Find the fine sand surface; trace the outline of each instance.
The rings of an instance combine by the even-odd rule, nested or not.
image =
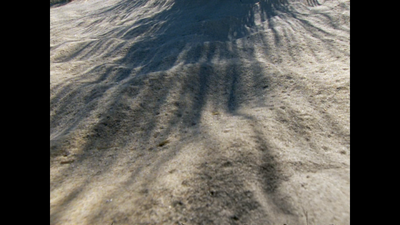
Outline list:
[[[242,224],[284,224],[291,225],[314,224],[349,224],[350,162],[350,49],[350,2],[346,0],[258,0],[77,0],[50,8],[50,223],[55,224]]]

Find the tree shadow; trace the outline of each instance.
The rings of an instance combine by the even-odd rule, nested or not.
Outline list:
[[[70,0],[51,0],[50,3],[50,7],[59,7],[67,4],[72,1]]]
[[[312,0],[307,0],[307,4],[310,6],[318,6],[322,4],[319,2],[323,2],[324,1]]]
[[[133,157],[137,159],[146,154],[162,156],[155,161],[142,159],[143,164],[150,163],[149,167],[151,172],[143,188],[148,188],[162,166],[172,160],[181,151],[178,141],[191,138],[202,129],[202,118],[210,105],[216,110],[239,116],[235,112],[250,100],[261,106],[266,102],[265,96],[260,94],[268,91],[268,76],[256,56],[256,46],[242,46],[241,39],[258,38],[264,46],[263,52],[266,58],[270,57],[273,46],[278,46],[289,37],[289,30],[298,29],[290,20],[316,36],[328,32],[310,23],[300,14],[290,9],[288,1],[272,0],[259,1],[258,5],[223,0],[219,1],[206,0],[188,1],[183,0],[167,1],[121,1],[116,4],[91,13],[79,26],[87,33],[94,32],[96,39],[60,57],[55,57],[53,62],[62,63],[91,60],[92,67],[67,80],[66,84],[53,87],[53,96],[50,102],[51,163],[55,165],[64,152],[79,149],[74,156],[74,166],[66,165],[52,180],[51,191],[61,187],[70,176],[84,172],[89,176],[105,174],[119,162],[108,155],[120,155],[114,149],[127,149],[134,144],[139,147],[132,150]],[[250,212],[261,206],[244,185],[244,181],[234,182],[238,186],[230,187],[232,180],[239,179],[241,174],[235,170],[225,169],[232,162],[219,156],[206,165],[199,162],[199,174],[191,182],[193,190],[192,197],[174,204],[178,208],[187,203],[201,202],[185,215],[187,220],[195,212],[204,212],[204,216],[198,215],[192,222],[200,223],[217,221],[215,210],[207,207],[211,204],[230,209],[235,213],[228,216],[227,222],[237,224],[247,221]],[[285,175],[280,173],[278,164],[270,153],[261,130],[253,129],[259,149],[263,152],[264,163],[257,170],[262,178],[266,195],[274,196],[281,182],[285,180]],[[52,210],[51,217],[54,222],[66,207],[84,190],[88,180],[64,199],[64,204]],[[274,44],[266,37],[252,35],[258,28],[256,18],[267,22]],[[148,7],[150,16],[141,15],[134,20],[128,16],[139,7]],[[290,203],[282,201],[274,201],[279,208],[290,214]],[[129,179],[124,185],[129,186],[142,171],[138,169],[130,174]],[[90,222],[95,223],[106,210],[99,209]],[[100,32],[104,24],[113,24],[104,32]],[[159,146],[166,140],[173,142],[164,146]],[[293,53],[293,59],[298,60],[299,56]],[[249,159],[243,167],[252,164]],[[330,46],[330,51],[340,51]],[[244,201],[239,206],[238,199]],[[210,189],[202,189],[204,185]],[[94,161],[104,159],[99,163]]]

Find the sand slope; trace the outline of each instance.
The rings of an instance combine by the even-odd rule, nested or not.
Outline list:
[[[235,0],[77,0],[50,9],[50,224],[349,224],[349,173],[350,155],[349,104],[350,100],[349,57],[350,2],[346,0],[309,1],[303,0],[277,1]]]

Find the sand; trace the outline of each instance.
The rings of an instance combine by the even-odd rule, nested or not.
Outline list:
[[[77,0],[50,8],[50,224],[329,224],[349,224],[350,198],[350,71],[350,2],[346,0],[308,1],[304,0],[271,1],[241,0]]]

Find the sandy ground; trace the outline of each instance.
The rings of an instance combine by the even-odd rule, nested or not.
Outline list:
[[[232,0],[77,0],[50,9],[50,224],[304,224],[349,224],[350,154],[349,103],[350,83],[349,74],[350,2],[346,0],[309,1],[305,0],[278,1]]]

